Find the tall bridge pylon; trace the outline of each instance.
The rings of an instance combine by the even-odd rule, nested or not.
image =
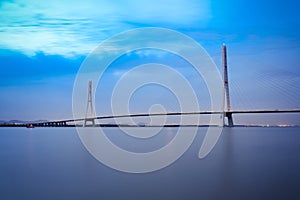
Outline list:
[[[92,125],[94,128],[95,124],[95,114],[93,105],[92,88],[92,81],[90,80],[88,84],[88,99],[87,104],[85,117],[83,125],[83,127],[86,127],[88,121],[92,122]],[[90,107],[91,112],[91,116],[88,116],[88,113]]]
[[[222,49],[222,71],[223,75],[224,91],[223,93],[224,97],[224,102],[226,98],[227,111],[225,108],[225,101],[224,104],[224,109],[225,117],[227,117],[229,127],[233,127],[233,120],[232,116],[230,100],[229,87],[228,77],[227,60],[227,51],[226,46],[227,45],[223,44]]]

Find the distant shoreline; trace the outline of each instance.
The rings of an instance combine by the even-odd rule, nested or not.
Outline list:
[[[176,124],[156,125],[137,125],[117,124],[98,124],[94,126],[97,127],[142,127],[140,128],[147,127],[219,127],[215,125],[182,125]],[[287,127],[300,127],[299,125],[234,125],[234,127],[267,127],[265,128],[272,127],[284,128]],[[29,124],[18,124],[2,123],[1,125],[0,123],[0,128],[3,127],[25,127],[29,128]],[[70,125],[58,126],[43,126],[35,125],[33,122],[33,127],[47,128],[60,127],[82,127],[82,125],[80,124],[75,125],[75,124]],[[94,127],[91,125],[89,125],[85,127]]]

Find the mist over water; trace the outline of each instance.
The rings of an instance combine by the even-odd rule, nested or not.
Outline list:
[[[33,129],[17,128],[0,128],[0,199],[120,199],[299,199],[300,173],[300,128],[295,127],[279,128],[236,127],[234,128],[225,128],[218,142],[210,154],[202,160],[197,156],[207,128],[200,128],[193,143],[183,156],[171,165],[161,170],[144,174],[132,174],[120,172],[107,167],[92,157],[82,144],[74,128],[37,128]],[[105,133],[112,142],[129,151],[138,152],[145,152],[160,148],[172,140],[176,133],[177,128],[165,128],[157,135],[149,139],[136,139],[124,134],[117,128],[105,128]],[[189,128],[185,128],[188,135]]]

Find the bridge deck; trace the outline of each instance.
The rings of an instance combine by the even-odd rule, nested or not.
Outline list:
[[[40,123],[30,123],[34,126],[47,127],[58,127],[75,126],[68,123],[74,123],[80,121],[98,119],[98,120],[105,119],[122,118],[135,117],[139,117],[160,116],[170,116],[191,115],[202,115],[219,114],[223,114],[227,117],[233,114],[247,114],[278,113],[300,113],[300,109],[294,109],[292,110],[242,110],[224,111],[226,112],[218,111],[210,111],[188,112],[179,112],[157,113],[142,113],[134,114],[114,115],[100,116],[92,118],[86,118],[88,119],[83,118],[73,119],[61,120],[51,121]]]

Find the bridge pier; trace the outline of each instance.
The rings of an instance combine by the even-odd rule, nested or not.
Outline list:
[[[232,114],[231,112],[226,112],[226,116],[228,121],[228,127],[233,127],[234,126]]]
[[[94,118],[90,119],[85,119],[84,122],[83,127],[86,127],[87,125],[88,120],[89,121],[92,122],[92,127],[95,127],[95,122]]]

